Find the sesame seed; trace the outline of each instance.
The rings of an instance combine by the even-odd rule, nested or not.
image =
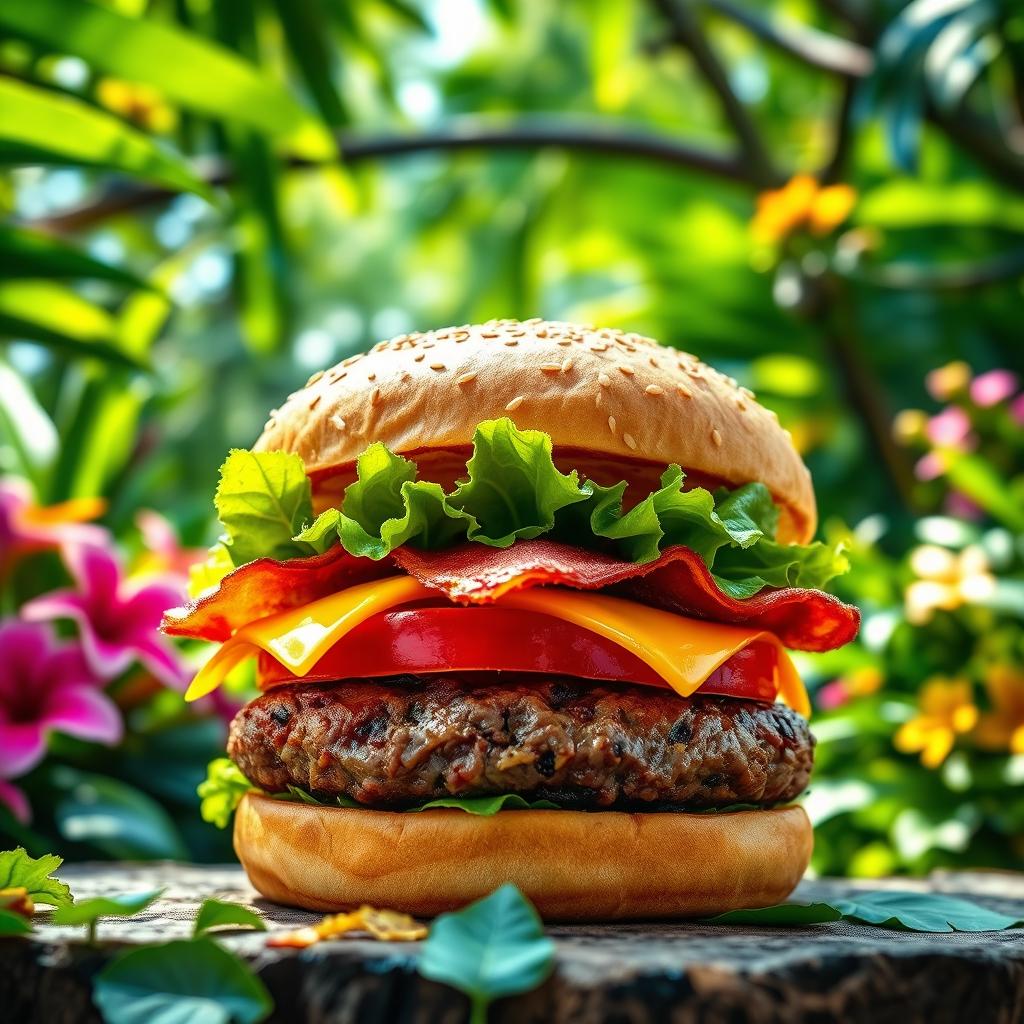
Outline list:
[[[400,379],[403,383],[411,379],[411,373],[407,370],[402,372]]]
[[[311,412],[319,403],[321,399],[321,395],[316,395],[311,401],[308,406],[308,408]]]
[[[755,395],[752,390],[746,387],[740,387],[739,390],[742,395],[751,401],[755,400]]]
[[[599,409],[602,405],[603,399],[603,394],[601,391],[597,391],[595,398],[595,404]]]
[[[340,431],[346,430],[346,422],[343,417],[337,414],[332,416],[330,421],[333,426]]]
[[[573,360],[570,358],[566,358],[562,363],[560,369],[563,374],[569,372],[573,365]]]
[[[426,353],[421,352],[414,356],[414,361],[419,362],[423,361],[425,357]]]
[[[324,371],[319,371],[310,376],[306,383],[306,387],[309,387],[318,382],[324,375]]]
[[[506,404],[505,409],[507,411],[514,411],[524,402],[525,398],[524,396],[518,396]]]
[[[664,390],[661,386],[654,384],[648,384],[645,389],[646,394],[654,396],[659,396],[664,394]]]
[[[659,362],[653,357],[649,357],[649,365],[653,368],[657,369],[661,369]]]
[[[328,383],[335,383],[347,376],[347,371],[343,370],[339,372],[333,370],[328,378]]]
[[[613,435],[616,434],[616,421],[614,416],[609,416],[608,420],[608,424],[609,428]]]
[[[424,341],[422,347],[425,349],[429,349],[435,347],[435,342],[428,340],[429,341]]]
[[[376,405],[380,402],[381,398],[381,389],[378,387],[373,390],[371,397],[371,404]]]
[[[471,334],[467,331],[460,330],[455,333],[454,337],[455,343],[460,343],[465,342]]]
[[[598,353],[602,353],[607,350],[610,346],[607,344],[593,344],[589,346],[589,347],[592,352]]]
[[[637,444],[635,440],[630,433],[623,433],[623,439],[624,443],[632,450],[636,450]]]
[[[445,364],[438,362],[434,362],[429,364],[431,369],[438,371],[442,371],[446,370]]]
[[[743,399],[738,397],[736,400],[736,406],[739,411],[745,411],[747,407]]]
[[[713,442],[716,446],[721,446],[723,442],[722,436],[719,430],[716,428],[711,430],[711,438]]]
[[[568,338],[558,338],[555,343],[560,346],[568,346],[572,344],[572,339]]]
[[[508,338],[502,343],[508,347],[515,347],[518,343],[517,339],[513,338]]]
[[[476,372],[471,371],[463,374],[457,378],[456,383],[461,386],[472,382],[477,376]]]
[[[368,381],[372,382],[376,380],[376,372],[369,372],[367,376]]]
[[[541,364],[540,369],[544,374],[555,374],[560,372],[560,364],[556,363],[544,363],[546,364]]]
[[[692,398],[692,391],[685,385],[680,382],[677,386],[677,390],[683,397],[688,398]]]
[[[635,372],[634,368],[625,364],[621,364],[616,367],[621,373],[627,376],[633,376]]]
[[[540,329],[535,332],[535,336],[539,338],[548,338],[548,331],[544,329]]]
[[[601,372],[598,378],[600,386],[605,388],[610,387],[611,381],[609,377],[605,372]]]
[[[481,333],[481,337],[486,338],[495,338],[499,337],[499,332],[493,331],[485,331]]]

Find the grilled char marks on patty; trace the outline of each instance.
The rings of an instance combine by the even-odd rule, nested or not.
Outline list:
[[[401,807],[441,796],[476,796],[509,792],[550,799],[566,807],[595,808],[664,805],[698,810],[737,803],[772,804],[793,799],[806,788],[812,765],[814,741],[803,718],[785,706],[712,696],[684,697],[653,687],[601,685],[562,677],[521,676],[451,675],[348,680],[337,684],[294,684],[274,688],[241,710],[232,724],[228,752],[257,787],[275,793],[293,785],[316,794],[345,794],[370,807]]]

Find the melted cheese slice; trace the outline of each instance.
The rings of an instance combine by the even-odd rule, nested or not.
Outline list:
[[[508,593],[494,602],[497,606],[527,610],[567,621],[607,638],[646,662],[678,694],[689,697],[721,664],[752,643],[769,643],[777,649],[776,683],[780,697],[797,712],[809,716],[810,706],[806,691],[785,649],[773,634],[756,629],[692,619],[612,596],[567,590],[540,588]],[[186,700],[195,700],[215,690],[239,663],[263,650],[298,677],[305,675],[334,644],[365,620],[377,614],[411,602],[438,599],[438,594],[410,577],[403,576],[358,585],[302,606],[261,619],[238,631],[200,670],[186,693]]]

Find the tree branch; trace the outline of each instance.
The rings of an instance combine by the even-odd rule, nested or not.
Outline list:
[[[426,134],[366,135],[342,132],[337,139],[345,162],[352,164],[367,160],[389,158],[428,151],[559,148],[629,159],[641,158],[754,186],[761,184],[746,160],[737,155],[689,144],[657,133],[582,120],[530,118],[495,125],[472,118]],[[80,230],[117,215],[166,201],[176,194],[161,187],[134,183],[120,184],[87,204],[32,222],[35,227],[60,232]],[[234,178],[234,168],[226,159],[197,159],[194,168],[199,177],[213,185],[226,185]],[[291,159],[288,166],[299,168],[313,166],[307,160]]]
[[[711,48],[696,18],[686,4],[681,5],[671,0],[652,0],[654,6],[668,24],[673,42],[690,53],[699,70],[718,98],[725,117],[735,132],[747,160],[761,187],[768,187],[781,182],[757,127],[746,108],[733,91],[724,68]]]
[[[932,265],[924,265],[908,262],[897,262],[857,268],[848,272],[840,270],[836,271],[847,279],[872,286],[897,290],[915,290],[949,292],[975,289],[1024,277],[1024,249],[1015,249],[981,260],[971,262],[963,261]]]
[[[851,41],[790,19],[776,17],[769,20],[729,0],[704,0],[707,7],[748,30],[753,36],[815,68],[852,78],[860,78],[870,73],[875,62],[871,50]]]

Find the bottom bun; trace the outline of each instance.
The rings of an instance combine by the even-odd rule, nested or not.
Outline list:
[[[739,908],[768,906],[789,896],[806,869],[812,849],[812,829],[802,807],[704,814],[595,812],[543,810],[504,811],[487,818],[452,808],[406,813],[312,806],[248,793],[238,808],[234,834],[235,849],[255,889],[274,902],[315,910],[338,911],[365,903],[427,917],[458,908],[512,881],[546,919],[567,921],[705,916]]]

